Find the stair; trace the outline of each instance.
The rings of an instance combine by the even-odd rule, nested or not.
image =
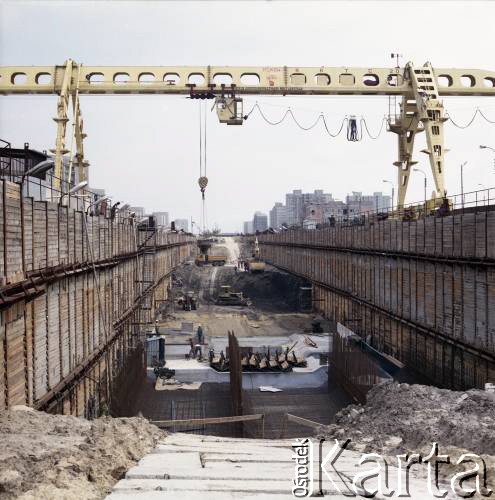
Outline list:
[[[260,499],[269,500],[294,499],[292,492],[295,467],[292,448],[293,440],[266,440],[240,439],[175,433],[162,440],[153,451],[141,459],[139,463],[128,471],[125,478],[116,484],[107,500],[181,499],[186,500],[229,500]],[[323,474],[323,492],[325,497],[342,500],[350,497],[348,487],[357,473],[372,470],[376,465],[372,463],[358,466],[361,453],[345,450],[335,464],[338,474],[327,466],[334,484]],[[418,500],[432,498],[428,492],[426,479],[412,472],[410,479],[410,498]],[[318,443],[314,442],[315,463],[313,464],[314,494],[318,493]],[[390,487],[397,488],[396,459],[389,469]],[[324,442],[323,457],[327,455],[335,444],[331,442]],[[376,481],[372,478],[366,485],[371,491],[376,487]],[[388,498],[398,498],[396,494]],[[379,494],[374,498],[384,498]]]

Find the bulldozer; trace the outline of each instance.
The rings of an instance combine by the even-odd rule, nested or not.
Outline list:
[[[230,285],[222,285],[220,291],[217,296],[217,305],[247,306],[248,306],[252,303],[248,299],[244,297],[242,292],[232,292]]]
[[[249,272],[252,273],[260,273],[265,271],[265,262],[262,261],[260,257],[260,250],[258,240],[256,237],[254,247],[254,251],[251,259],[249,259],[247,263]]]

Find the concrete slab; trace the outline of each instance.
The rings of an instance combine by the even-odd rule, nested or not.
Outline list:
[[[319,366],[319,361],[315,358],[309,358],[308,368],[294,368],[292,372],[285,373],[279,372],[243,372],[243,388],[248,390],[262,386],[272,386],[282,389],[313,387],[319,387],[328,382],[328,375],[327,366]],[[167,367],[176,371],[175,378],[178,382],[189,383],[200,382],[207,383],[221,383],[228,384],[230,380],[228,372],[218,372],[205,363],[200,363],[195,360],[172,359],[167,361]]]
[[[169,445],[180,444],[190,446],[203,446],[204,443],[223,443],[235,445],[241,443],[251,446],[252,445],[260,445],[264,447],[285,447],[290,448],[294,440],[288,439],[274,440],[237,438],[203,435],[195,435],[184,433],[171,433],[165,440],[159,441],[159,444]]]
[[[151,499],[176,499],[181,497],[190,500],[264,499],[273,500],[294,498],[291,491],[293,485],[295,466],[293,459],[292,441],[286,440],[282,442],[262,440],[220,438],[213,436],[197,436],[185,434],[171,434],[159,444],[154,452],[147,455],[134,467],[127,472],[125,479],[118,482],[108,500]],[[322,488],[325,496],[338,499],[349,498],[349,488],[357,473],[373,470],[374,463],[364,468],[358,464],[362,454],[346,449],[339,458],[337,468],[339,473],[327,467],[328,476],[323,472]],[[435,498],[429,494],[425,477],[411,470],[409,499],[422,500]],[[389,466],[390,488],[397,487],[399,470],[395,467]],[[315,459],[312,468],[315,493],[318,489],[319,465]],[[324,456],[333,448],[333,441],[323,444]],[[371,490],[375,488],[374,478],[365,485]],[[405,485],[405,473],[401,474],[401,480]],[[387,498],[399,498],[396,493]],[[449,494],[446,499],[456,498]],[[378,499],[385,498],[377,494]]]
[[[255,492],[260,492],[274,494],[286,494],[290,493],[291,487],[291,483],[286,480],[278,480],[274,479],[266,480],[246,481],[242,482],[235,480],[206,480],[200,481],[196,480],[152,479],[129,480],[125,479],[118,482],[114,487],[114,491],[123,492],[135,490],[136,491],[173,491],[177,492],[190,491],[217,492],[226,491],[242,493]],[[338,491],[328,481],[324,481],[323,491],[327,494]],[[342,492],[345,488],[345,484],[342,481],[336,480],[336,483]]]

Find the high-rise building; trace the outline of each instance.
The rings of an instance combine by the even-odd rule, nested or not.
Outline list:
[[[169,213],[167,212],[153,212],[153,214],[151,214],[155,217],[156,225],[159,227],[165,227],[165,228],[169,227],[170,223],[169,218]]]
[[[189,223],[188,219],[175,219],[175,227],[176,231],[178,231],[182,230],[185,232],[189,232]]]
[[[258,211],[254,213],[253,222],[253,233],[266,231],[268,228],[268,219],[267,215],[259,211]]]
[[[376,210],[379,211],[383,211],[391,208],[392,201],[391,196],[387,195],[385,195],[381,192],[375,192],[374,191],[373,196],[375,198],[375,202]]]
[[[390,203],[391,197],[379,192],[374,192],[373,195],[364,195],[360,192],[353,192],[352,195],[347,195],[346,200],[349,215],[368,212],[373,212],[385,210],[390,207]]]
[[[307,212],[306,207],[311,204],[316,205],[324,205],[334,202],[332,194],[326,193],[319,188],[312,193],[303,193],[302,190],[295,190],[291,193],[287,193],[285,197],[285,206],[281,203],[276,203],[270,214],[270,223],[271,227],[280,227],[283,223],[288,226],[297,225],[301,225],[307,216]]]
[[[311,193],[304,193],[298,189],[286,194],[286,205],[276,202],[270,213],[270,226],[275,229],[279,228],[283,225],[313,228],[321,224],[328,223],[331,218],[337,218],[347,215],[351,217],[360,213],[368,212],[383,211],[390,207],[391,197],[380,192],[375,192],[371,195],[366,195],[361,192],[354,192],[346,197],[346,202],[335,200],[331,194],[319,189]]]
[[[293,192],[286,194],[286,206],[287,214],[286,212],[288,226],[301,223],[304,217],[303,210],[303,199],[302,190],[293,190]]]
[[[287,210],[285,206],[281,202],[277,202],[272,209],[269,214],[270,222],[270,227],[274,229],[280,228],[283,224],[288,225],[288,221]]]
[[[245,221],[243,224],[243,233],[246,234],[252,234],[253,232],[253,221]]]

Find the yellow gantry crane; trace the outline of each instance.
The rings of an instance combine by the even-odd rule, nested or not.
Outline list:
[[[388,129],[398,135],[398,160],[394,163],[398,168],[398,205],[403,207],[412,166],[416,163],[413,159],[414,140],[417,133],[425,131],[428,149],[422,151],[428,154],[437,196],[443,198],[446,194],[444,180],[444,160],[445,154],[443,125],[446,120],[441,96],[495,96],[495,72],[471,69],[433,68],[429,62],[418,68],[409,62],[403,67],[390,68],[306,67],[273,66],[255,67],[217,66],[87,66],[68,60],[61,66],[0,67],[0,95],[21,94],[58,94],[57,115],[54,119],[57,124],[55,147],[52,151],[55,155],[55,177],[61,179],[63,158],[69,151],[66,146],[66,130],[71,104],[76,148],[75,160],[81,182],[87,178],[88,163],[84,158],[83,141],[85,137],[79,97],[83,94],[99,95],[166,94],[188,95],[193,98],[214,98],[220,123],[240,126],[244,120],[242,95],[386,95],[400,98],[400,113],[389,117]]]

